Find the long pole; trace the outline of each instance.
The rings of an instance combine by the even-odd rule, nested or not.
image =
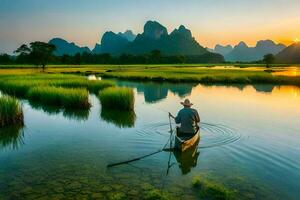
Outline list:
[[[120,165],[126,164],[137,161],[150,156],[154,155],[163,151],[169,150],[169,151],[173,149],[169,148],[171,149],[166,149],[166,147],[169,142],[170,139],[170,145],[172,141],[171,140],[172,135],[173,131],[171,123],[170,115],[169,117],[170,129],[170,137],[166,143],[161,150],[158,150],[152,153],[132,159],[125,161],[109,164],[106,166],[109,168]]]

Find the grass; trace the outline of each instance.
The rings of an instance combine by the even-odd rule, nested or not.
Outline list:
[[[32,74],[30,75],[18,75],[20,76],[4,75],[0,76],[0,89],[4,92],[8,94],[20,97],[24,97],[30,88],[37,86],[52,86],[70,88],[85,88],[91,92],[96,93],[103,89],[108,87],[112,87],[116,85],[115,83],[111,81],[91,80],[87,80],[87,78],[82,76],[69,75],[53,74]]]
[[[84,109],[90,107],[90,105],[88,97],[88,92],[86,89],[82,89],[76,88],[78,89],[70,88],[71,89],[53,87],[49,86],[44,86],[40,87],[35,87],[30,89],[27,94],[27,98],[31,101],[34,101],[42,103],[42,104],[51,105],[61,106],[65,108],[80,108]]]
[[[235,192],[227,188],[223,185],[218,183],[206,180],[201,179],[201,177],[197,176],[192,180],[193,187],[200,190],[199,192],[200,198],[204,199],[213,200],[228,200],[235,199],[234,193]]]
[[[121,110],[130,111],[134,110],[134,100],[135,102],[134,96],[133,89],[128,88],[116,87],[109,87],[111,88],[107,88],[99,92],[99,96],[102,106],[103,107],[107,109],[117,110]]]
[[[12,97],[6,96],[1,96],[0,99],[0,127],[4,127],[14,125],[22,125],[24,124],[23,119],[23,113],[22,108],[19,102],[19,101]]]
[[[104,77],[109,77],[126,79],[144,81],[156,81],[160,82],[164,81],[177,82],[193,82],[211,84],[217,83],[224,84],[247,84],[264,83],[281,84],[300,85],[299,77],[275,76],[272,73],[264,71],[267,69],[263,65],[251,64],[222,64],[223,68],[214,68],[215,64],[177,64],[173,65],[54,65],[50,66],[46,69],[46,73],[63,74],[98,74]],[[6,66],[5,70],[0,68],[0,75],[16,74],[41,74],[39,70],[33,69],[28,66],[24,68],[16,68],[19,66]],[[272,68],[272,71],[288,69],[283,65],[275,65],[276,67]],[[226,66],[237,66],[234,68],[226,68]],[[88,89],[94,92],[92,85]]]

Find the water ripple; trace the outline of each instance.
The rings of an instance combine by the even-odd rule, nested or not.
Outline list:
[[[224,125],[218,124],[206,123],[202,122],[200,126],[201,134],[201,139],[200,144],[198,148],[202,149],[203,148],[210,148],[219,146],[223,145],[227,145],[234,142],[238,141],[241,137],[241,135],[234,129]],[[152,123],[142,127],[140,130],[137,130],[137,135],[142,136],[158,135],[163,136],[167,138],[170,134],[170,124],[168,123]],[[176,124],[172,124],[173,130]]]

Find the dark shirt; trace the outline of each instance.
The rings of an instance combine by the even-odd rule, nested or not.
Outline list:
[[[175,122],[178,124],[181,124],[179,131],[183,133],[194,133],[197,131],[198,127],[197,123],[201,122],[200,121],[200,118],[198,113],[197,110],[190,108],[186,107],[180,110],[175,118]]]

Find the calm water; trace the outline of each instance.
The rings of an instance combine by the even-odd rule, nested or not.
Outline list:
[[[192,188],[192,178],[199,175],[239,191],[240,199],[299,199],[300,195],[300,88],[289,86],[257,85],[251,86],[238,85],[232,86],[206,86],[194,84],[168,84],[142,83],[122,81],[117,84],[135,88],[136,102],[134,113],[118,113],[102,110],[99,100],[94,96],[89,97],[93,105],[90,111],[66,111],[23,102],[26,127],[22,130],[16,127],[5,130],[1,129],[0,144],[0,199],[36,199],[46,197],[50,199],[103,199],[107,198],[114,199],[125,196],[129,199],[138,199],[152,188],[164,190],[181,199],[197,199],[199,192]],[[188,96],[199,111],[202,119],[200,144],[195,153],[184,158],[169,152],[162,152],[133,163],[112,168],[106,168],[107,164],[133,158],[160,150],[169,138],[168,110],[175,114],[182,106],[178,103]]]

